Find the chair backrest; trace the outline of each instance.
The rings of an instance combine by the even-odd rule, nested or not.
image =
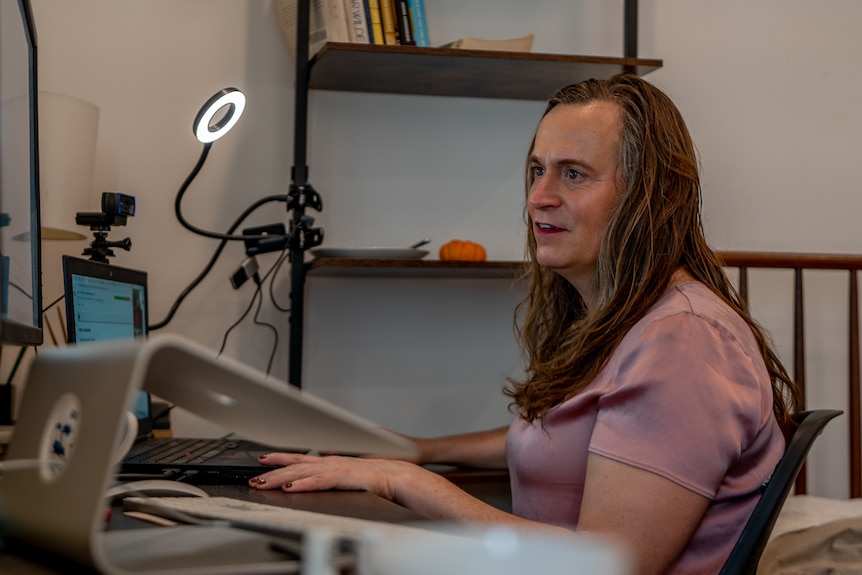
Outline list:
[[[844,412],[837,410],[814,410],[794,414],[798,427],[787,445],[785,453],[762,491],[762,495],[723,568],[720,575],[755,575],[759,561],[778,516],[812,445],[830,420]]]

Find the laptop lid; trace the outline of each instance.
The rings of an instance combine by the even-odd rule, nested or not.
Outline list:
[[[146,272],[63,255],[63,269],[69,343],[99,342],[120,339],[143,339],[147,334],[148,312]]]
[[[109,341],[142,339],[147,336],[148,310],[147,272],[70,256],[62,256],[67,331],[69,343],[88,343]],[[148,393],[141,391],[134,396],[131,409],[138,421],[138,438],[149,436],[153,429],[151,399]]]

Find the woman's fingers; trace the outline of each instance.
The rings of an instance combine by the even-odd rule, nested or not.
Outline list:
[[[288,453],[272,453],[261,457],[261,462],[267,465],[280,466],[251,479],[248,485],[262,489],[284,488],[295,491],[317,491],[333,489],[365,489],[363,483],[354,479],[358,477],[350,471],[355,459],[336,456],[325,457]]]
[[[274,452],[260,455],[258,459],[264,465],[273,467],[273,471],[267,471],[249,480],[249,486],[258,489],[279,489],[286,483],[290,482],[291,477],[296,472],[289,473],[290,466],[305,462],[319,461],[320,457],[310,455],[291,453]]]
[[[389,476],[402,464],[398,462],[337,456],[328,456],[324,457],[284,453],[272,453],[261,460],[267,464],[280,466],[257,476],[249,480],[249,486],[258,489],[282,489],[290,492],[319,491],[336,489],[347,490],[365,490],[391,499],[392,488],[389,484]]]

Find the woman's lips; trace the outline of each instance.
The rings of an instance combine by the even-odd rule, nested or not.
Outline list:
[[[537,233],[544,234],[558,233],[559,232],[565,231],[565,229],[554,225],[542,222],[537,222],[535,225],[536,231]]]

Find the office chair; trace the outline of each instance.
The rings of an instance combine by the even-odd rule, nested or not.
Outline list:
[[[829,421],[844,412],[837,410],[813,410],[794,414],[798,427],[787,445],[785,453],[765,485],[761,487],[762,495],[719,575],[755,575],[759,561],[778,516],[814,441],[821,433]]]

